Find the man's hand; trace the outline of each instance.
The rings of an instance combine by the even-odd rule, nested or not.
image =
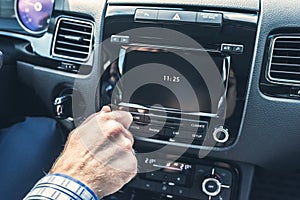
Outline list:
[[[122,111],[111,111],[110,107],[104,106],[100,112],[91,116],[70,134],[64,150],[52,168],[50,173],[59,173],[68,175],[83,182],[95,192],[99,198],[113,193],[119,190],[122,186],[128,182],[136,175],[137,169],[137,161],[132,147],[134,142],[133,138],[130,132],[127,130],[132,122],[132,117],[129,113]]]

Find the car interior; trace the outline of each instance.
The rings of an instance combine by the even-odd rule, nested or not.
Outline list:
[[[23,198],[40,178],[46,174],[63,148],[70,132],[92,114],[101,110],[107,104],[114,110],[127,110],[134,118],[129,129],[135,139],[134,148],[138,162],[138,175],[115,194],[103,198],[107,200],[262,200],[300,200],[300,70],[300,25],[299,4],[297,0],[276,1],[270,0],[98,0],[0,0],[0,199],[14,200]]]

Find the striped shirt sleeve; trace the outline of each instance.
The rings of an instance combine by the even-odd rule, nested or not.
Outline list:
[[[49,174],[38,181],[36,184],[23,200],[98,200],[96,195],[91,189],[81,182],[69,176],[61,174]]]

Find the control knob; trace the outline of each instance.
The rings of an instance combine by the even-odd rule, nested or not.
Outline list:
[[[210,177],[212,178],[207,178],[203,180],[202,185],[202,190],[206,195],[211,196],[216,196],[220,194],[222,185],[221,186],[221,182],[216,178]]]
[[[229,130],[222,126],[221,126],[217,128],[216,128],[213,133],[213,138],[216,142],[221,143],[226,143],[229,139]]]
[[[222,184],[222,181],[220,177],[216,172],[215,174],[215,169],[213,168],[209,176],[205,177],[202,182],[201,186],[202,188],[202,192],[208,196],[210,200],[214,197],[215,197],[219,196],[222,190],[225,189],[230,189],[230,187],[231,186]],[[223,199],[222,196],[221,199]]]

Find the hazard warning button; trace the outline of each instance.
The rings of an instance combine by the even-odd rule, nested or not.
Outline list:
[[[196,22],[197,14],[196,12],[184,11],[177,11],[163,10],[159,10],[158,14],[158,18],[157,19],[162,21],[183,22]]]

